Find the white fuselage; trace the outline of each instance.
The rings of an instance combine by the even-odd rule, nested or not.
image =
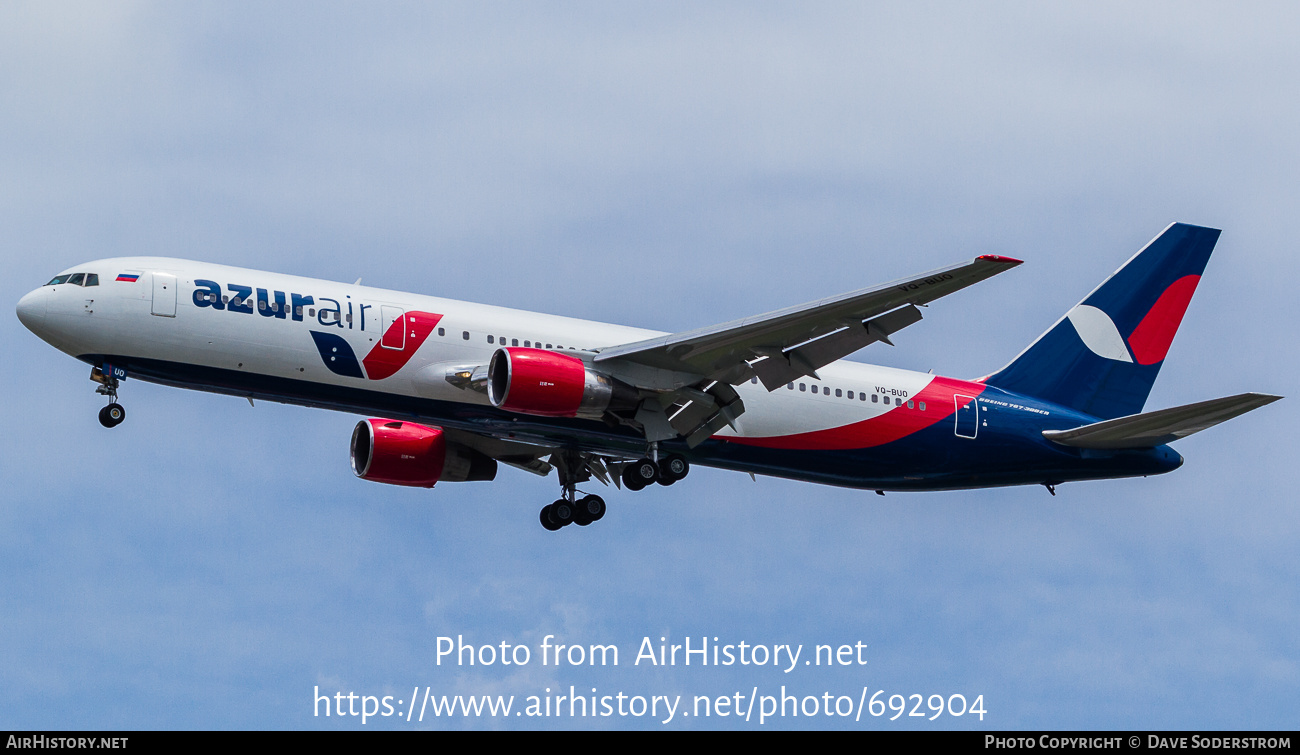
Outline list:
[[[652,338],[661,332],[389,290],[178,259],[143,257],[99,260],[66,271],[97,274],[99,286],[47,285],[25,296],[18,308],[25,325],[62,351],[78,358],[125,357],[242,373],[456,403],[490,406],[485,394],[456,387],[444,379],[448,365],[486,365],[496,349],[505,345],[560,350],[590,359],[596,349]],[[921,392],[934,379],[933,375],[843,361],[819,369],[820,380],[808,378],[772,393],[754,382],[737,386],[747,408],[735,426],[718,432],[719,437],[771,437],[813,432],[872,419]],[[376,347],[383,334],[385,308],[441,314],[437,327],[402,368],[382,380],[361,380],[328,370],[308,331],[328,332],[346,340],[359,359]],[[216,282],[222,290],[220,307],[198,297],[209,291],[196,281]],[[134,283],[116,280],[123,274],[138,275]],[[175,279],[171,290],[163,287],[167,275]],[[295,296],[311,304],[294,306]]]

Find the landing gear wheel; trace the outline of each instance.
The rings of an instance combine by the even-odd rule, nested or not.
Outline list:
[[[661,476],[670,478],[674,481],[680,480],[686,477],[689,472],[690,466],[685,458],[678,454],[674,454],[667,457],[661,464]]]
[[[594,495],[589,495],[579,500],[577,506],[580,514],[584,515],[591,522],[599,521],[606,514],[606,505],[604,501],[600,496]]]
[[[639,490],[657,481],[659,474],[659,467],[654,461],[648,458],[642,458],[628,467],[628,474],[631,478],[631,482],[635,485],[634,489]]]
[[[543,527],[549,531],[556,531],[558,530],[563,526],[555,524],[551,521],[550,512],[551,506],[544,506],[540,511],[540,521]]]
[[[125,419],[125,410],[120,404],[112,403],[100,410],[99,415],[99,420],[102,425],[107,428],[115,427]]]
[[[622,480],[624,485],[627,489],[635,492],[643,489],[647,484],[640,482],[635,475],[633,466],[629,465],[624,470],[622,474]]]
[[[567,525],[573,521],[574,517],[574,507],[566,500],[560,499],[549,505],[549,520],[558,528]]]

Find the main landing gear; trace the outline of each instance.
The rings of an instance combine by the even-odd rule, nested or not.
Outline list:
[[[555,531],[574,522],[580,526],[586,526],[604,517],[607,508],[603,499],[596,495],[587,495],[581,498],[576,498],[576,491],[566,491],[566,497],[557,500],[551,504],[542,508],[540,515],[540,521],[543,527],[550,531]]]
[[[592,494],[578,498],[577,484],[591,478],[586,461],[580,453],[567,453],[555,460],[562,488],[562,497],[541,509],[539,516],[540,522],[544,528],[550,531],[556,531],[573,522],[584,527],[603,518],[606,512],[606,505],[602,497]]]
[[[586,526],[603,518],[606,511],[605,501],[598,495],[580,495],[575,486],[590,479],[593,471],[604,482],[608,483],[608,471],[601,459],[574,451],[552,456],[552,464],[556,467],[562,489],[562,497],[541,509],[538,520],[546,530],[556,531],[571,523]],[[683,456],[675,453],[659,459],[657,445],[651,442],[648,456],[623,466],[621,476],[623,486],[637,492],[652,484],[671,485],[687,476],[690,466]]]
[[[107,428],[115,427],[123,422],[126,415],[124,407],[117,402],[117,390],[119,386],[119,379],[112,374],[111,370],[107,373],[96,366],[92,371],[90,379],[100,384],[95,393],[108,397],[110,403],[99,411],[98,417],[100,424]]]
[[[671,485],[685,477],[689,472],[689,464],[685,458],[675,453],[657,461],[657,449],[652,446],[650,457],[640,459],[624,468],[622,475],[622,482],[629,490],[638,491],[654,483],[666,486]]]

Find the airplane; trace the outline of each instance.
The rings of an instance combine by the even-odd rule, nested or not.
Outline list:
[[[1167,444],[1282,398],[1252,392],[1145,413],[1143,407],[1221,231],[1174,222],[1004,367],[980,379],[964,380],[843,360],[873,343],[886,343],[922,318],[921,307],[1021,264],[1017,259],[992,254],[883,285],[695,330],[672,334],[421,295],[179,259],[144,257],[105,259],[74,266],[20,299],[16,315],[34,335],[91,366],[91,378],[109,402],[98,414],[102,425],[115,428],[126,417],[117,392],[128,377],[171,386],[361,414],[350,440],[351,470],[364,481],[429,488],[440,482],[491,481],[503,464],[545,477],[555,469],[562,497],[540,509],[539,522],[549,531],[599,521],[607,511],[602,496],[577,491],[592,479],[634,491],[683,480],[692,464],[867,490],[919,491],[1039,484],[1053,494],[1061,483],[1167,473],[1182,465],[1184,459]]]

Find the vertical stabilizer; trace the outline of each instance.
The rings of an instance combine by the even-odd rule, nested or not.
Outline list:
[[[1105,419],[1140,413],[1221,231],[1174,222],[1003,369],[985,379],[990,385],[1064,405]]]

